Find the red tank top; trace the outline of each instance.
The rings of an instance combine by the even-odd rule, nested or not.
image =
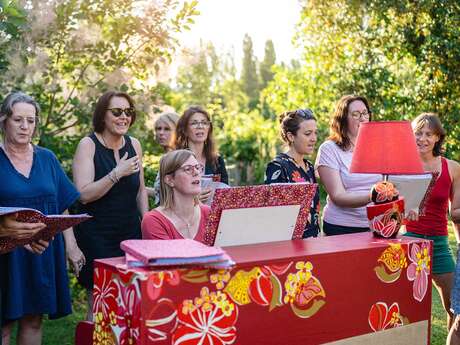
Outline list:
[[[450,176],[448,168],[448,163],[445,158],[441,158],[442,167],[441,168],[441,174],[435,183],[430,196],[426,203],[424,216],[420,216],[418,222],[408,222],[406,226],[407,231],[413,232],[421,235],[436,236],[447,236],[448,234],[447,228],[448,220],[447,216],[452,182]]]

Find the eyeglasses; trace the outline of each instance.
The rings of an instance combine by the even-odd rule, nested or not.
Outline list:
[[[352,119],[360,120],[361,118],[365,120],[369,120],[371,113],[370,111],[364,110],[363,112],[355,111],[352,112],[351,115],[354,118]]]
[[[193,128],[197,128],[201,127],[206,128],[210,126],[211,122],[209,121],[194,121],[190,123],[190,126]]]
[[[179,168],[178,170],[183,170],[186,174],[191,175],[192,175],[194,171],[196,171],[200,174],[203,173],[204,169],[204,166],[201,164],[197,164],[195,165],[186,165]]]
[[[107,109],[116,117],[120,117],[124,112],[127,117],[133,117],[135,114],[135,109],[133,108],[124,108],[126,109],[118,108],[109,108],[111,109]]]
[[[314,119],[314,117],[313,113],[311,109],[305,108],[307,109],[299,109],[295,111],[295,113],[296,115],[301,117],[306,120]]]

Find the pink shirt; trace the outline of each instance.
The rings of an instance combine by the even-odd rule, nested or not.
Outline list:
[[[182,239],[184,238],[177,230],[174,225],[170,220],[157,210],[153,209],[144,215],[141,226],[143,239],[158,239],[162,240],[175,239]],[[194,239],[196,241],[204,243],[204,239],[205,229],[210,210],[210,207],[206,205],[200,205],[201,215],[198,231]]]

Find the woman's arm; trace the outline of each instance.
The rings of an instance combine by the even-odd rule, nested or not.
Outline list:
[[[73,175],[73,180],[76,187],[80,193],[80,201],[84,204],[97,200],[106,194],[112,187],[114,183],[108,175],[94,182],[95,174],[94,162],[93,162],[95,150],[95,144],[89,137],[85,137],[80,142],[76,150],[72,165]]]
[[[460,164],[454,161],[449,160],[449,172],[452,177],[451,194],[451,201],[450,208],[451,218],[454,224],[454,233],[456,238],[456,242],[460,244]]]
[[[84,255],[78,246],[74,234],[72,227],[63,231],[66,253],[69,260],[76,275],[78,276],[79,273],[84,264],[85,264],[86,260]],[[64,214],[68,214],[68,210],[64,210]]]
[[[121,157],[116,167],[105,176],[97,181],[94,181],[95,175],[94,164],[93,159],[95,151],[95,147],[94,143],[89,137],[85,137],[80,141],[75,154],[72,167],[73,173],[74,183],[80,193],[80,201],[84,204],[97,200],[104,196],[122,177],[128,176],[138,171],[139,166],[135,164],[138,159],[137,155],[127,159],[128,153]]]
[[[148,197],[147,190],[145,186],[144,176],[144,172],[142,162],[142,148],[140,143],[136,138],[131,138],[134,148],[139,159],[139,166],[140,172],[139,176],[140,182],[139,188],[137,196],[137,203],[138,209],[142,217],[148,212]]]
[[[341,207],[355,208],[364,206],[370,203],[370,191],[367,193],[355,193],[357,192],[350,193],[346,191],[344,187],[338,170],[325,166],[319,166],[318,169],[320,179],[324,186],[328,195],[334,204]]]

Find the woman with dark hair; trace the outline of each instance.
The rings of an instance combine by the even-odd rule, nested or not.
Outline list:
[[[49,243],[43,241],[15,249],[8,253],[0,255],[1,324],[3,344],[8,345],[13,324],[17,321],[18,325],[17,344],[40,344],[42,336],[42,324],[43,314],[47,314],[51,320],[71,314],[71,304],[66,261],[66,253],[76,272],[85,259],[77,244],[71,228],[54,237]],[[14,92],[7,96],[0,108],[0,127],[3,138],[0,148],[0,175],[2,179],[0,186],[0,205],[7,207],[21,207],[37,209],[44,214],[63,214],[78,198],[79,194],[64,172],[54,153],[42,147],[34,145],[32,141],[38,127],[40,107],[34,99],[21,92]],[[17,223],[15,215],[0,217],[0,236],[4,235],[20,237],[19,228],[29,228],[23,234],[29,234],[42,228],[43,224]]]
[[[122,92],[109,91],[103,94],[97,102],[93,116],[94,133],[82,139],[77,148],[73,163],[73,174],[75,184],[81,194],[82,211],[91,214],[93,218],[77,227],[76,235],[78,243],[87,257],[87,261],[80,272],[79,281],[87,290],[89,306],[88,319],[91,320],[92,313],[93,263],[94,259],[120,256],[124,254],[120,247],[120,242],[127,239],[141,239],[140,221],[142,217],[148,210],[147,192],[145,188],[142,164],[142,150],[139,141],[127,134],[128,130],[133,124],[136,118],[136,113],[133,102],[130,96]]]
[[[413,129],[419,154],[426,172],[431,172],[437,174],[437,179],[426,202],[424,215],[419,216],[417,221],[408,221],[406,225],[406,236],[425,238],[433,241],[432,276],[433,282],[441,298],[443,306],[447,313],[447,326],[452,327],[453,315],[450,309],[451,303],[450,295],[453,284],[455,265],[454,259],[448,241],[448,222],[449,200],[452,200],[451,208],[454,210],[460,207],[460,165],[456,162],[442,157],[443,150],[442,146],[446,135],[440,120],[435,113],[423,113],[415,118],[412,122]],[[460,241],[456,224],[454,228],[458,242]]]
[[[186,238],[204,242],[205,227],[209,213],[211,207],[199,203],[198,197],[201,191],[200,183],[202,174],[204,169],[203,165],[198,162],[193,152],[189,150],[177,150],[168,153],[163,156],[160,161],[160,206],[151,211],[146,213],[142,221],[142,234],[144,239],[181,239]]]
[[[265,175],[265,184],[278,183],[296,183],[303,182],[316,183],[315,171],[313,165],[303,156],[311,155],[314,151],[317,140],[317,129],[316,120],[311,109],[301,109],[287,112],[280,115],[281,137],[288,147],[287,152],[278,154],[275,159],[268,163]],[[311,237],[316,237],[319,233],[319,190],[317,190],[312,202],[309,218],[303,236],[304,238]]]
[[[368,223],[365,206],[370,202],[370,190],[373,185],[381,180],[381,175],[349,173],[349,169],[351,164],[352,156],[360,124],[372,120],[372,116],[368,102],[363,96],[345,95],[337,103],[330,127],[330,134],[328,140],[321,144],[315,164],[321,180],[328,194],[326,204],[323,211],[323,230],[327,236],[369,231]]]
[[[224,160],[217,152],[213,137],[213,126],[209,114],[202,108],[197,106],[193,106],[188,108],[180,118],[177,125],[176,132],[176,149],[189,149],[193,151],[199,163],[203,164],[205,167],[204,175],[212,175],[215,180],[228,184],[228,175],[226,169]],[[200,201],[205,202],[210,197],[212,192],[210,189],[205,189],[200,196]]]

